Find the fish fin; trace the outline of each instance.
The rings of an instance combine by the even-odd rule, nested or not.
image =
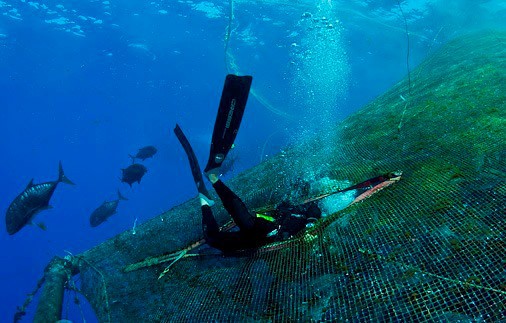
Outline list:
[[[129,200],[123,196],[119,190],[118,188],[117,192],[119,200]]]
[[[28,184],[26,188],[27,189],[31,187],[32,185],[33,187],[33,177]]]
[[[132,164],[136,163],[135,162],[136,157],[129,154],[128,156],[132,159]]]
[[[41,222],[34,224],[42,230],[45,231],[47,231],[47,227],[44,222]]]
[[[62,182],[71,185],[75,185],[72,181],[65,176],[62,165],[61,160],[59,163],[59,175],[58,182]]]

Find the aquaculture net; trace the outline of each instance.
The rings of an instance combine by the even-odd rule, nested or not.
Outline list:
[[[284,153],[274,157],[227,182],[252,209],[315,192],[300,189],[298,194],[293,193],[301,179],[315,181],[325,177],[338,182],[357,183],[381,174],[399,170],[403,172],[402,179],[361,202],[329,215],[315,226],[284,244],[269,245],[252,254],[241,257],[223,257],[215,250],[205,246],[190,250],[159,279],[160,275],[172,261],[158,263],[162,258],[201,239],[201,216],[198,201],[194,199],[176,207],[131,231],[126,232],[78,256],[82,292],[92,305],[100,322],[239,321],[285,322],[292,321],[482,321],[497,322],[506,320],[506,78],[506,34],[488,33],[460,38],[447,44],[412,72],[412,88],[408,91],[408,81],[399,82],[389,91],[335,127],[331,142],[316,137],[286,149]],[[226,223],[229,218],[218,204],[213,209],[221,224]],[[127,266],[142,261],[151,256],[149,265],[125,272]]]

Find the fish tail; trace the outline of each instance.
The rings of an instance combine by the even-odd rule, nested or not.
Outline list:
[[[71,185],[75,185],[72,181],[65,176],[62,165],[61,160],[59,163],[59,175],[58,182],[62,182]]]
[[[127,198],[123,196],[119,190],[118,188],[117,192],[119,201],[120,200],[126,200],[124,201],[128,200]]]
[[[129,154],[128,156],[132,159],[132,164],[136,163],[135,162],[136,157]]]

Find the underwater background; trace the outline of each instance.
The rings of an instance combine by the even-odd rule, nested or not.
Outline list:
[[[233,153],[235,160],[230,177],[281,151],[283,147],[343,119],[405,77],[411,69],[444,43],[460,35],[486,29],[506,29],[502,19],[506,12],[506,5],[501,1],[319,1],[259,1],[254,3],[221,1],[133,2],[95,1],[67,2],[0,1],[0,149],[3,153],[0,204],[3,211],[34,177],[35,183],[57,180],[59,160],[75,186],[59,185],[50,203],[55,208],[39,213],[33,221],[45,225],[29,225],[14,235],[8,235],[3,220],[0,241],[2,248],[0,320],[9,321],[35,286],[49,260],[55,255],[78,254],[195,196],[196,192],[184,153],[172,132],[176,121],[184,128],[203,166],[207,159],[211,134],[225,75],[229,72],[253,75],[253,89]],[[148,170],[141,183],[130,186],[120,182],[121,170],[131,164],[130,154],[147,145],[157,146],[158,154],[142,162]],[[89,226],[89,215],[105,200],[114,200],[118,189],[130,200],[119,203],[118,213],[96,228]],[[82,321],[80,308],[70,300],[64,307],[63,315],[74,321]],[[97,321],[83,297],[79,297],[87,323]],[[30,321],[36,308],[33,302],[23,320]],[[376,124],[382,120],[367,120]]]

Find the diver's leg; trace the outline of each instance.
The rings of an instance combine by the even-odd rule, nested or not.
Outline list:
[[[254,229],[256,217],[250,214],[246,206],[240,198],[225,185],[222,181],[217,179],[210,176],[210,179],[216,192],[220,198],[222,202],[224,207],[231,216],[239,228],[246,231]]]
[[[204,202],[206,201],[201,200],[202,220],[202,227],[205,239],[207,240],[211,237],[216,236],[219,232],[219,227],[212,213],[211,207]]]
[[[227,232],[221,232],[209,206],[203,203],[202,208],[202,225],[204,237],[209,245],[226,253],[229,253],[241,250],[245,250],[258,247],[260,245],[258,237],[245,234],[243,231]]]

